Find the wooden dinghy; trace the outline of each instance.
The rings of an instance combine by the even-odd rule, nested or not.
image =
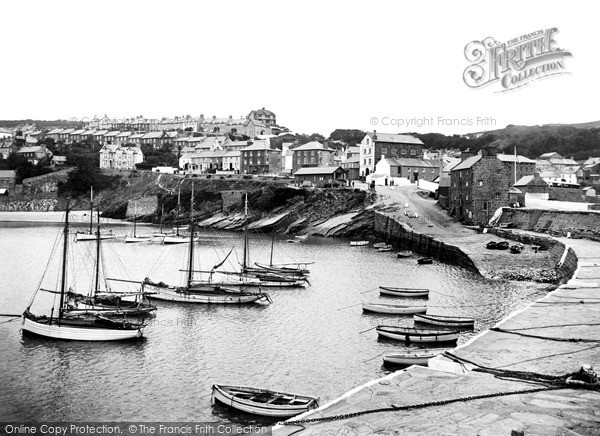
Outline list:
[[[377,249],[386,247],[389,245],[384,242],[381,242],[373,244],[373,248]]]
[[[406,314],[425,313],[427,309],[427,306],[415,306],[399,305],[395,305],[376,303],[363,303],[363,311],[386,314]]]
[[[422,257],[424,258],[419,258],[417,261],[418,264],[432,264],[433,260],[431,257]]]
[[[264,416],[285,418],[292,417],[318,407],[318,399],[313,397],[249,387],[239,386],[228,386],[215,384],[212,388],[213,392],[213,402],[217,401],[230,407],[247,413]]]
[[[407,258],[412,256],[412,251],[400,251],[402,252],[398,252],[397,255],[398,258]]]
[[[418,343],[451,342],[457,341],[460,332],[457,330],[443,330],[425,329],[386,325],[380,325],[376,327],[376,329],[379,336],[391,339],[402,341],[409,343],[413,342]]]
[[[385,365],[398,365],[403,366],[418,365],[427,366],[429,359],[433,358],[445,352],[445,349],[432,350],[420,349],[422,350],[405,351],[401,352],[389,353],[384,354],[383,359]]]
[[[496,243],[495,249],[500,250],[505,250],[509,249],[509,242],[505,241],[501,241]]]
[[[414,314],[414,322],[418,322],[427,324],[443,326],[449,327],[453,327],[474,328],[474,319],[465,317],[447,316],[440,315],[420,314]]]
[[[403,297],[427,297],[429,293],[429,289],[419,288],[408,288],[392,287],[388,287],[380,286],[380,295]]]
[[[386,246],[379,247],[378,250],[380,252],[387,252],[392,250],[392,246],[390,245],[384,245]]]

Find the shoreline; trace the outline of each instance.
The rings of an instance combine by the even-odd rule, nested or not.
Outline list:
[[[59,224],[64,223],[64,211],[0,211],[0,223],[4,222],[13,223],[29,223],[52,224]],[[72,210],[70,213],[70,221],[73,223],[89,223],[89,210]],[[101,217],[102,224],[124,224],[122,225],[132,224],[127,221]]]
[[[317,409],[289,419],[293,421],[335,416],[335,420],[301,423],[304,428],[299,434],[320,434],[337,431],[355,434],[402,431],[412,434],[436,434],[442,429],[449,434],[509,434],[513,430],[523,431],[527,434],[555,434],[562,429],[588,429],[598,425],[594,411],[600,399],[600,392],[564,388],[556,393],[521,393],[517,397],[501,394],[531,388],[530,382],[499,380],[488,374],[472,371],[473,365],[457,363],[444,355],[430,360],[428,367],[412,366],[369,381],[343,394]],[[557,327],[550,331],[544,324],[559,325],[564,318],[584,321],[598,319],[593,305],[583,303],[596,303],[600,295],[600,284],[596,278],[600,276],[600,244],[592,241],[556,240],[576,253],[577,265],[572,278],[537,300],[511,313],[492,328],[500,327],[504,331],[485,330],[453,350],[453,354],[488,367],[557,375],[577,371],[581,365],[600,361],[599,347],[584,347],[570,341],[549,341],[544,337],[563,336],[600,338],[600,327],[591,328],[584,322],[581,326]],[[434,403],[440,400],[440,389],[443,396],[470,398],[489,391],[495,397],[410,410],[409,414],[398,411],[349,416],[356,412],[407,404]],[[288,424],[274,426],[274,434],[288,435],[298,431],[298,425]],[[522,329],[536,336],[531,337],[508,334],[510,329]],[[576,364],[570,361],[572,353],[579,358]],[[435,413],[435,427],[430,423]]]

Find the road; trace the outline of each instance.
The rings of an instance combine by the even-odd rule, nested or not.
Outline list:
[[[436,200],[429,198],[425,198],[418,194],[419,188],[415,185],[408,186],[377,186],[376,191],[378,195],[378,199],[389,208],[385,212],[404,222],[408,223],[418,233],[439,237],[455,238],[460,237],[468,237],[473,235],[473,231],[463,226],[441,209]]]

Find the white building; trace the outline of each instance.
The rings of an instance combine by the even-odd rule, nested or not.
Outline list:
[[[110,169],[131,170],[136,168],[135,165],[144,161],[144,157],[140,148],[136,146],[123,146],[115,144],[105,144],[100,151],[100,168],[105,169]]]

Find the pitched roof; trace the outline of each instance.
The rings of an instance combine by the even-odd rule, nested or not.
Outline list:
[[[395,162],[397,166],[410,167],[426,167],[437,168],[438,166],[437,161],[425,160],[413,158],[390,158]]]
[[[332,174],[339,170],[344,170],[338,166],[325,166],[323,167],[308,167],[302,168],[295,172],[294,175],[309,175],[328,174]]]
[[[528,176],[524,176],[517,181],[514,185],[515,186],[548,186],[548,185],[540,176],[532,175],[526,175]]]
[[[505,162],[529,163],[536,163],[536,161],[525,157],[520,155],[514,156],[516,155],[510,154],[497,154],[497,158],[502,161]]]
[[[24,147],[23,147],[16,152],[19,153],[38,152],[43,152],[46,150],[45,147],[39,146],[32,146],[26,147],[28,146]]]
[[[116,135],[116,137],[120,138],[121,137],[130,137],[132,134],[133,133],[129,131],[125,131]]]
[[[391,134],[385,133],[377,133],[369,132],[365,135],[370,137],[373,141],[380,142],[402,143],[405,144],[414,144],[423,145],[423,142],[421,140],[410,135]],[[373,138],[376,136],[376,139]]]
[[[153,131],[145,134],[141,139],[159,139],[163,137],[165,135],[164,132],[160,131]]]
[[[241,151],[248,151],[267,150],[271,150],[277,152],[281,152],[281,150],[277,149],[271,149],[268,142],[265,140],[260,140],[256,141],[251,145],[247,147],[241,149]]]
[[[360,161],[360,156],[353,156],[351,157],[346,159],[341,162],[341,164],[354,163],[359,163]]]
[[[104,137],[115,137],[121,132],[119,131],[110,131],[105,134],[104,133]]]
[[[0,177],[4,178],[9,177],[16,177],[16,172],[13,170],[0,170]]]
[[[80,130],[75,130],[72,132],[70,133],[73,135],[79,135],[81,134],[86,130],[82,129],[78,129]]]
[[[91,129],[92,130],[86,130],[81,133],[83,135],[91,135],[95,133],[95,130]]]
[[[468,169],[470,168],[482,158],[482,155],[478,154],[468,158],[461,162],[453,168],[452,167],[451,171],[455,171],[459,170]]]
[[[76,131],[74,130],[76,129],[66,129],[62,131],[61,130],[60,134],[71,134]]]
[[[330,151],[334,151],[334,150],[327,147],[323,144],[317,141],[312,141],[307,143],[300,146],[294,148],[293,151],[300,151],[315,150]]]
[[[58,134],[62,132],[64,130],[61,128],[57,128],[52,130],[47,133],[49,135]]]
[[[549,160],[551,164],[556,165],[566,165],[575,166],[579,164],[575,161],[576,160],[566,158],[562,158],[564,159],[551,159]]]
[[[558,156],[558,158],[563,158],[558,153],[554,152],[548,152],[550,153],[545,153],[539,156],[539,159],[549,159],[555,156]]]
[[[96,136],[103,136],[107,134],[108,132],[108,130],[100,130],[96,131],[91,135]]]

